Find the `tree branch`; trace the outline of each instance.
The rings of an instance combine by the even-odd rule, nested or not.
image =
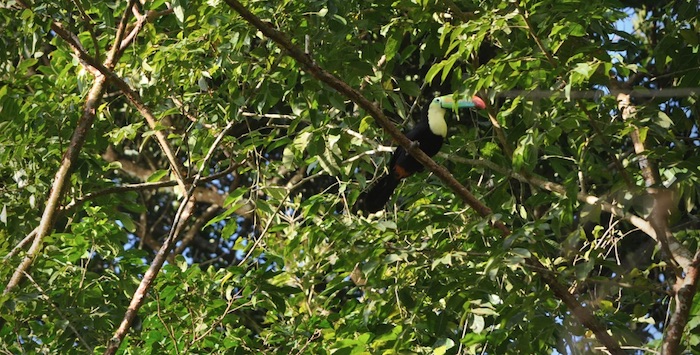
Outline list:
[[[157,121],[155,117],[142,101],[139,94],[132,90],[130,86],[121,78],[113,72],[114,65],[125,48],[121,49],[122,42],[126,28],[126,23],[120,23],[116,38],[104,64],[98,62],[86,52],[79,43],[74,35],[62,29],[61,25],[53,22],[52,27],[73,49],[80,62],[97,77],[106,77],[112,84],[116,85],[132,104],[144,117],[149,125],[149,127],[155,131],[156,140],[169,161],[171,167],[177,178],[178,184],[182,191],[187,190],[182,173],[185,169],[176,157],[171,148],[163,131],[156,129]],[[135,0],[131,0],[122,19],[126,20]],[[55,24],[58,31],[53,28]]]
[[[50,232],[53,226],[57,212],[60,206],[60,200],[68,183],[72,168],[85,142],[87,134],[91,127],[97,112],[97,107],[103,95],[106,77],[93,72],[95,79],[85,101],[82,114],[74,131],[67,149],[63,156],[61,164],[54,177],[52,187],[33,242],[25,257],[15,271],[2,294],[7,294],[18,285],[24,275],[27,271],[42,248],[44,239]],[[119,57],[118,44],[121,39],[129,17],[130,8],[135,0],[131,0],[120,21],[115,41],[105,61],[105,66],[110,69],[114,67],[114,61]],[[76,35],[65,30],[59,22],[52,22],[51,28],[65,40],[75,52],[94,62],[94,59],[85,52]],[[30,9],[25,2],[19,1],[20,6]]]
[[[102,196],[113,194],[124,193],[131,191],[135,191],[148,190],[176,186],[177,182],[173,180],[166,181],[152,182],[133,184],[129,184],[111,187],[98,191],[86,194],[72,201],[61,208],[61,212],[67,212],[81,205],[86,202]],[[199,180],[199,183],[202,183],[216,180],[225,176],[232,172],[238,165],[234,165],[222,171]],[[194,183],[194,178],[187,178],[186,183]]]
[[[526,259],[528,264],[536,269],[538,274],[545,281],[557,298],[561,300],[573,314],[577,320],[594,333],[598,341],[605,346],[608,352],[612,354],[626,354],[621,348],[618,342],[609,334],[605,325],[597,320],[594,314],[589,307],[584,307],[568,289],[558,281],[555,273],[541,264],[536,257]]]
[[[697,284],[700,277],[700,270],[697,269],[700,265],[700,251],[695,254],[691,267],[688,268],[683,278],[677,276],[673,290],[675,294],[675,307],[666,328],[662,346],[662,354],[678,354],[681,352],[680,343],[684,334],[684,331],[687,324],[691,307],[693,303],[693,299],[697,291]]]
[[[661,180],[657,165],[646,156],[646,150],[638,128],[635,126],[630,135],[634,148],[639,160],[639,166],[647,188],[647,192],[653,199],[653,208],[648,218],[648,222],[653,230],[662,255],[676,273],[676,279],[673,288],[675,304],[671,318],[667,325],[666,334],[662,343],[662,354],[675,354],[680,353],[680,344],[693,300],[697,290],[697,283],[700,272],[697,268],[700,264],[700,252],[696,253],[689,263],[687,256],[691,253],[675,239],[668,225],[668,219],[673,202],[672,193],[661,186]],[[635,106],[631,103],[629,94],[621,93],[617,95],[619,110],[623,120],[628,122],[633,119],[636,112]]]
[[[527,10],[521,7],[519,2],[519,11],[525,23],[527,28],[530,35],[536,43],[541,52],[544,54],[548,61],[552,65],[553,69],[557,67],[557,63],[554,58],[552,54],[546,49],[542,41],[540,40],[535,31],[534,28],[529,20]]]

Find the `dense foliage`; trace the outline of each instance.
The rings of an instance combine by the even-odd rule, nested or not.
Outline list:
[[[486,111],[450,113],[449,142],[435,159],[494,212],[482,218],[428,171],[404,180],[384,213],[366,216],[352,210],[357,196],[385,172],[391,140],[365,111],[309,74],[294,58],[222,1],[61,2],[6,2],[0,10],[0,230],[1,280],[9,285],[48,208],[57,212],[21,282],[0,296],[0,349],[5,353],[40,352],[63,353],[105,351],[141,281],[169,234],[178,239],[118,350],[125,353],[524,353],[587,353],[604,346],[547,284],[543,274],[553,274],[626,350],[662,349],[679,328],[680,349],[700,351],[700,301],[694,301],[700,221],[700,140],[698,136],[698,88],[700,84],[700,10],[696,1],[504,1],[362,0],[247,1],[243,4],[266,23],[282,32],[318,64],[372,100],[403,129],[412,125],[435,94],[476,93],[490,102]],[[145,108],[138,108],[114,78],[107,80],[92,114],[94,119],[69,170],[58,207],[46,202],[81,121],[90,115],[89,93],[100,75],[61,34],[64,29],[98,64],[106,61],[126,12],[124,49],[108,69],[130,86]],[[185,207],[181,176],[189,183],[201,171],[192,195],[196,202]],[[183,171],[176,172],[159,136],[165,137]],[[499,220],[513,232],[506,237],[491,224]],[[547,270],[532,268],[529,259],[537,258]],[[144,119],[144,112],[152,112],[156,123]]]

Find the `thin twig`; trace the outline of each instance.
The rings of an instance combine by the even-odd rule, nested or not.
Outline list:
[[[37,233],[37,228],[35,228],[6,255],[2,260],[6,261],[13,257],[28,244],[33,240]]]
[[[124,193],[126,192],[148,190],[176,186],[179,182],[172,180],[168,180],[166,181],[152,182],[132,184],[128,184],[110,187],[102,190],[87,194],[76,199],[61,208],[61,211],[65,213],[88,201],[93,200],[99,197],[112,194]],[[197,186],[199,187],[203,183],[219,179],[229,174],[238,166],[235,164],[222,171],[200,179]],[[185,179],[185,183],[192,184],[196,180],[193,177]]]
[[[178,343],[173,330],[172,326],[171,326],[163,319],[161,315],[160,298],[158,293],[155,293],[156,301],[156,314],[158,318],[161,322],[163,326],[167,331],[168,334],[172,341],[175,351],[176,354],[180,354],[179,348],[178,347]]]
[[[240,299],[242,293],[245,288],[241,288],[227,301],[227,306],[223,313],[212,323],[204,333],[192,339],[189,345],[191,347],[197,342],[203,339],[210,334],[216,329],[217,324],[221,324],[227,315],[236,311],[244,307],[244,306],[252,304],[252,301],[249,301],[238,306],[232,309],[233,302]],[[250,294],[255,294],[255,290]]]
[[[518,2],[519,6],[519,11],[527,27],[529,33],[537,45],[540,50],[545,56],[550,64],[555,68],[557,67],[557,63],[554,58],[552,54],[546,49],[544,45],[535,32],[534,28],[529,20],[529,16],[526,10],[521,7],[521,3]]]

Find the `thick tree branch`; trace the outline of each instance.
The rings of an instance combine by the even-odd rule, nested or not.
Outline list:
[[[662,256],[675,271],[676,279],[673,288],[675,303],[662,345],[662,354],[676,354],[680,352],[680,344],[694,297],[697,291],[697,283],[699,274],[700,252],[695,254],[690,263],[688,256],[691,253],[674,238],[668,224],[668,219],[673,202],[672,192],[662,187],[658,166],[646,156],[646,150],[639,130],[636,126],[630,134],[643,178],[647,187],[647,192],[653,199],[653,208],[648,218],[648,222],[656,236],[655,240],[662,252]],[[618,108],[624,121],[629,122],[633,119],[636,113],[635,106],[631,103],[629,94],[621,93],[617,95]]]
[[[606,201],[601,198],[579,192],[576,197],[580,202],[597,206],[616,217],[626,220],[654,239],[660,245],[659,238],[664,238],[675,260],[684,271],[684,275],[678,275],[673,289],[675,305],[668,324],[662,346],[663,354],[679,354],[679,347],[683,332],[688,322],[688,318],[694,297],[697,291],[698,278],[700,274],[698,268],[700,264],[700,252],[693,257],[688,249],[683,246],[670,232],[666,235],[659,236],[655,227],[648,221]],[[563,196],[567,194],[565,187],[536,176],[525,176],[509,170],[486,160],[472,160],[449,156],[448,159],[464,164],[484,166],[505,176],[511,177],[520,181]],[[582,318],[577,315],[582,324],[587,317]],[[659,208],[665,212],[668,208]]]
[[[38,255],[43,245],[43,240],[52,231],[57,212],[60,206],[60,200],[66,187],[69,182],[72,169],[85,142],[87,134],[91,127],[96,115],[98,106],[104,92],[106,77],[94,72],[95,78],[93,84],[87,95],[81,116],[71,138],[69,146],[63,156],[61,164],[54,177],[52,187],[33,242],[25,257],[15,271],[2,293],[6,294],[16,287],[33,262],[34,258]],[[130,8],[135,0],[131,0],[121,18],[115,40],[108,54],[104,65],[107,70],[111,70],[119,56],[118,45],[121,41],[129,18]],[[87,58],[94,61],[82,48],[75,35],[67,31],[57,22],[53,22],[51,28],[73,48],[74,52],[81,53]],[[23,8],[30,9],[25,2],[18,2]]]
[[[603,323],[599,322],[589,307],[584,307],[573,294],[571,294],[567,288],[559,282],[555,273],[544,266],[540,262],[536,257],[527,258],[527,263],[537,271],[538,275],[545,281],[557,298],[561,300],[573,314],[577,320],[594,333],[598,341],[606,347],[607,351],[611,354],[626,354],[621,348],[618,342],[609,334],[607,329]]]
[[[63,162],[54,179],[53,189],[32,246],[5,289],[4,293],[8,292],[18,284],[24,271],[29,267],[40,248],[44,237],[51,230],[60,198],[72,164],[82,147],[87,132],[92,125],[96,112],[96,108],[102,98],[105,82],[109,79],[120,88],[123,93],[144,116],[153,130],[156,126],[156,119],[140,100],[137,94],[120,78],[113,73],[114,66],[125,49],[133,40],[138,32],[142,27],[143,23],[137,24],[132,30],[129,38],[124,39],[129,17],[136,0],[131,0],[128,4],[119,23],[115,39],[104,63],[100,64],[86,52],[75,35],[64,29],[60,23],[52,22],[51,27],[59,36],[67,42],[84,67],[94,75],[96,79],[86,101],[84,112],[73,136],[68,150],[64,156]],[[156,138],[170,162],[182,191],[186,191],[181,165],[173,153],[163,132],[156,130]],[[142,22],[151,17],[145,16],[138,20]],[[25,3],[19,2],[23,7],[29,8]]]
[[[114,64],[123,51],[121,46],[126,28],[126,24],[120,24],[115,41],[107,57],[105,64],[101,64],[88,54],[79,43],[76,36],[66,31],[59,24],[53,23],[52,30],[55,24],[58,29],[57,34],[69,44],[73,49],[76,56],[85,67],[87,69],[97,77],[104,76],[121,91],[138,111],[143,115],[149,125],[149,127],[155,131],[156,140],[167,158],[175,175],[179,186],[182,191],[188,189],[184,183],[184,178],[182,174],[185,170],[180,162],[175,155],[167,140],[165,133],[161,130],[156,129],[157,124],[157,120],[150,110],[146,106],[141,99],[139,94],[132,90],[130,86],[121,78],[113,72]],[[130,12],[134,0],[132,0],[126,10]],[[126,12],[123,19],[127,18]]]
[[[694,255],[692,265],[687,270],[684,277],[677,277],[673,287],[675,306],[665,331],[665,335],[662,346],[662,354],[677,354],[681,353],[680,343],[684,334],[685,328],[688,322],[691,307],[693,303],[693,299],[697,291],[697,284],[700,277],[700,251]]]
[[[112,84],[116,85],[132,104],[146,120],[150,128],[155,131],[156,139],[161,149],[165,154],[174,173],[179,186],[183,192],[187,190],[183,173],[185,170],[181,163],[176,156],[167,139],[165,132],[157,129],[157,120],[149,108],[142,101],[139,94],[133,90],[128,84],[113,72],[98,64],[97,68],[103,75],[107,76]]]
[[[104,354],[114,354],[119,347],[145,299],[152,283],[155,279],[167,258],[177,236],[180,231],[191,214],[195,204],[194,200],[190,199],[189,192],[183,198],[176,214],[168,237],[166,238],[149,268],[144,275],[138,287],[133,296],[121,323],[113,336],[110,340]]]

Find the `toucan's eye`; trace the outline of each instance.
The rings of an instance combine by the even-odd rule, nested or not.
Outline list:
[[[435,103],[439,103],[440,102],[440,98],[435,98],[434,101]]]

